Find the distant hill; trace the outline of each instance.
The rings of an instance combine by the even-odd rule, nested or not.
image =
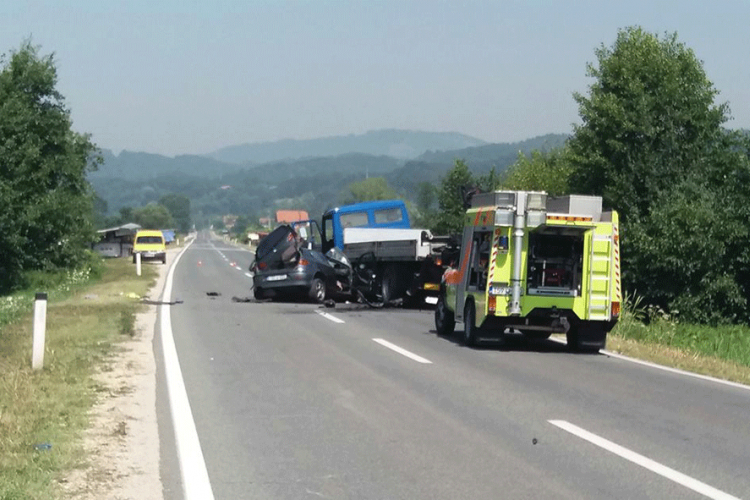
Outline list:
[[[149,179],[170,174],[178,174],[205,177],[219,177],[223,175],[243,168],[243,166],[219,161],[214,159],[196,155],[184,155],[172,157],[140,152],[122,151],[118,156],[109,150],[102,150],[103,163],[96,172],[91,173],[92,178],[114,177],[131,181],[145,179]]]
[[[455,158],[465,160],[470,169],[475,173],[481,174],[488,172],[494,167],[497,173],[502,173],[517,160],[519,151],[528,154],[534,150],[546,151],[563,146],[569,136],[565,134],[549,134],[514,143],[505,143],[489,144],[456,150],[440,152],[427,152],[414,160],[406,162],[403,166],[389,173],[386,177],[391,185],[400,187],[406,191],[411,191],[422,182],[428,182],[437,183],[453,167]]]
[[[569,134],[548,134],[514,143],[503,143],[487,144],[448,151],[436,152],[429,151],[419,156],[416,160],[431,163],[452,164],[455,158],[465,159],[468,163],[479,163],[484,164],[488,162],[499,161],[504,164],[512,164],[516,159],[519,151],[527,152],[534,150],[547,151],[562,146],[569,137]]]
[[[308,157],[319,157],[336,156],[348,153],[360,153],[378,156],[384,155],[399,159],[412,159],[428,151],[446,151],[482,145],[487,143],[477,138],[453,132],[433,132],[388,129],[368,132],[364,134],[328,137],[306,140],[287,139],[273,142],[258,143],[229,146],[218,150],[205,156],[224,162],[243,164],[249,162],[260,163]]]
[[[174,158],[144,153],[123,152],[116,156],[108,151],[103,152],[105,162],[98,172],[91,174],[90,179],[98,195],[108,203],[108,211],[111,215],[124,206],[142,206],[169,193],[180,193],[190,197],[193,212],[197,214],[263,214],[277,208],[303,209],[314,215],[338,203],[342,193],[350,183],[370,177],[385,177],[393,188],[405,199],[412,199],[420,182],[437,183],[451,169],[456,158],[465,159],[471,171],[480,174],[495,166],[499,174],[516,160],[519,150],[527,154],[534,149],[547,150],[562,145],[568,136],[561,134],[551,134],[515,143],[485,144],[442,151],[430,150],[411,160],[385,155],[376,155],[357,152],[325,156],[306,154],[301,158],[278,160],[256,164],[236,164],[199,156],[181,156]]]

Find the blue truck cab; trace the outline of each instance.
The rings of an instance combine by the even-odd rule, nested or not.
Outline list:
[[[411,226],[407,210],[403,200],[385,200],[383,201],[372,201],[343,206],[331,209],[325,212],[322,219],[323,225],[322,231],[323,235],[323,252],[326,252],[334,246],[343,250],[344,243],[343,236],[343,229],[349,227],[388,228],[404,228],[408,230]]]

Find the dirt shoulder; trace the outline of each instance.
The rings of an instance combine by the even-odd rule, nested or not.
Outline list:
[[[74,471],[65,481],[65,490],[71,498],[87,500],[101,499],[128,500],[163,500],[160,472],[160,457],[158,427],[156,412],[156,366],[153,349],[153,340],[157,317],[157,305],[144,305],[142,310],[136,317],[134,337],[119,344],[111,359],[101,367],[95,377],[102,388],[99,399],[90,412],[90,426],[85,433],[83,446],[88,459],[85,467]],[[148,300],[159,300],[169,267],[180,249],[176,248],[168,251],[168,265],[146,264],[158,268],[158,279],[147,295]]]

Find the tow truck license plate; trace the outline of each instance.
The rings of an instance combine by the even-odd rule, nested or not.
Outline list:
[[[266,281],[279,281],[287,279],[287,275],[285,274],[281,275],[276,275],[268,276],[266,279]]]

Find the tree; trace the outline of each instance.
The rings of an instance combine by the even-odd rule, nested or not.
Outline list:
[[[153,203],[140,208],[135,209],[133,213],[136,223],[145,229],[166,229],[174,227],[174,222],[169,211],[165,206]]]
[[[582,120],[568,144],[573,169],[569,186],[577,192],[602,195],[606,206],[617,209],[622,217],[623,281],[629,291],[639,293],[647,303],[660,305],[690,321],[714,323],[725,322],[748,322],[747,304],[750,299],[750,221],[748,204],[750,172],[748,137],[724,129],[722,125],[730,118],[727,104],[714,104],[717,93],[692,51],[677,41],[677,34],[668,34],[661,38],[634,26],[620,31],[613,46],[597,48],[598,66],[588,65],[588,75],[596,79],[590,88],[589,96],[575,94]]]
[[[462,232],[465,209],[461,195],[461,189],[474,186],[474,179],[465,161],[456,159],[452,170],[442,179],[438,194],[438,199],[439,211],[434,229],[439,234],[457,234]]]
[[[516,190],[545,191],[551,196],[557,196],[569,193],[569,180],[572,170],[568,151],[565,147],[546,152],[536,150],[532,151],[530,156],[526,156],[523,152],[519,152],[516,162],[507,169],[501,184],[503,189]]]
[[[248,216],[242,215],[237,217],[231,232],[244,241],[247,237],[248,228],[250,224],[250,220]]]
[[[666,34],[662,39],[637,27],[629,27],[618,32],[617,39],[612,47],[601,46],[595,52],[599,65],[587,65],[587,75],[596,79],[589,89],[589,96],[574,94],[583,124],[574,127],[574,135],[569,142],[575,168],[570,179],[573,190],[603,196],[605,205],[617,208],[627,223],[644,217],[662,192],[671,188],[675,181],[703,168],[710,161],[713,148],[723,132],[721,126],[728,118],[727,104],[714,105],[714,99],[718,93],[706,76],[701,63],[692,51],[677,40],[677,34]]]
[[[165,206],[170,213],[179,232],[186,233],[191,229],[191,207],[190,200],[187,196],[180,194],[168,194],[161,197],[158,204]]]
[[[119,223],[124,224],[131,223],[135,221],[134,208],[127,206],[120,208],[119,213]]]
[[[381,177],[372,177],[350,184],[347,188],[347,192],[344,197],[344,203],[348,204],[352,203],[368,201],[393,199],[397,197],[396,193],[388,184],[385,178]]]
[[[25,41],[18,51],[0,57],[0,204],[0,274],[3,278],[0,287],[4,292],[20,285],[25,271],[70,268],[83,264],[90,244],[94,239],[93,224],[93,191],[86,178],[87,173],[95,168],[101,160],[89,136],[73,132],[69,111],[65,106],[63,96],[56,90],[57,74],[53,56],[39,56],[38,48]]]

